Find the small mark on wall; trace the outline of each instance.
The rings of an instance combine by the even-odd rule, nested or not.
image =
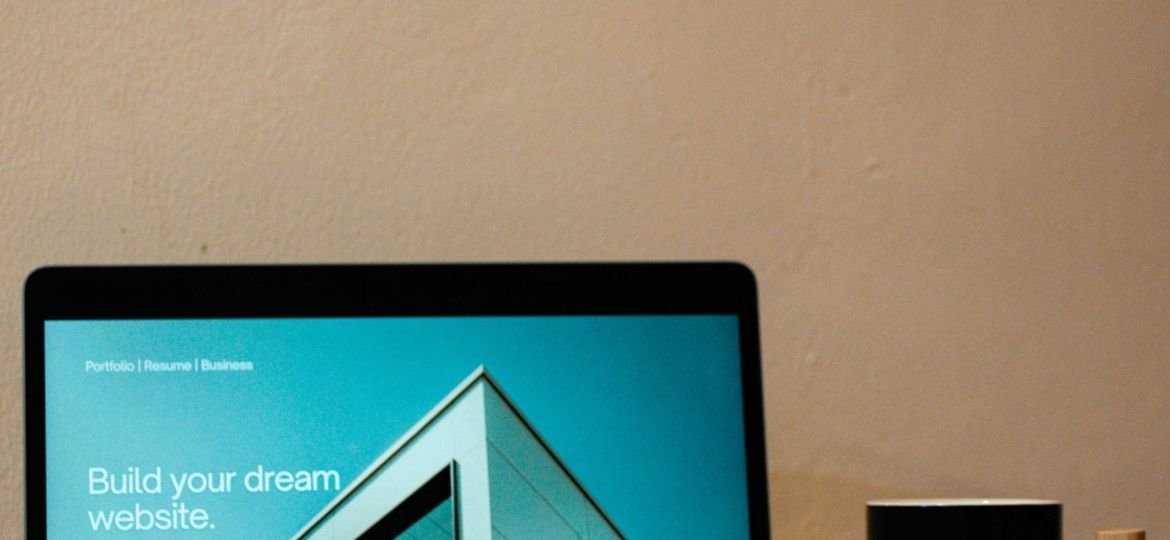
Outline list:
[[[874,159],[868,159],[864,165],[864,172],[868,180],[873,181],[883,180],[885,176],[881,163]]]

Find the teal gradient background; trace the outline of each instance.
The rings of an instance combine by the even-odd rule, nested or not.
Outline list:
[[[606,316],[98,321],[51,321],[46,324],[47,507],[50,539],[93,537],[86,511],[128,508],[169,508],[172,501],[167,473],[272,470],[337,470],[343,488],[479,365],[484,365],[586,488],[630,538],[747,538],[747,505],[737,322],[735,316]],[[208,510],[217,536],[229,538],[287,538],[337,494],[334,490],[314,493],[248,493],[237,476],[232,493],[183,495],[181,502]],[[84,361],[183,361],[197,358],[249,360],[255,371],[184,373],[86,373]],[[116,473],[135,467],[164,469],[163,495],[88,495],[87,470],[99,466]],[[136,537],[159,537],[157,530]]]

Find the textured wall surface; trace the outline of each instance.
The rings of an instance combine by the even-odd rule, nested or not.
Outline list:
[[[49,263],[566,260],[571,259],[738,259],[754,267],[760,282],[774,537],[863,539],[865,499],[901,496],[1033,496],[1066,500],[1066,538],[1086,538],[1096,526],[1145,526],[1157,537],[1170,537],[1170,111],[1170,2],[609,2],[25,2],[0,1],[0,381],[0,531],[22,529],[21,284],[30,269]]]

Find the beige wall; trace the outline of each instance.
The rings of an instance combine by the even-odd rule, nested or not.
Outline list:
[[[1066,500],[1066,538],[1088,538],[1095,527],[1133,525],[1170,537],[1170,79],[1170,2],[446,2],[305,1],[299,2],[0,2],[0,364],[0,531],[22,528],[21,281],[36,265],[63,263],[526,260],[726,258],[750,263],[760,281],[774,527],[776,538],[864,538],[864,500],[895,496],[1036,496]]]

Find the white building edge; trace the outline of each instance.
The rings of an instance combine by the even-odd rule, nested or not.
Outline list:
[[[405,531],[404,538],[447,538],[464,540],[509,539],[625,539],[624,536],[481,365],[367,468],[331,502],[294,535],[295,539],[350,539],[366,537],[396,537]]]

